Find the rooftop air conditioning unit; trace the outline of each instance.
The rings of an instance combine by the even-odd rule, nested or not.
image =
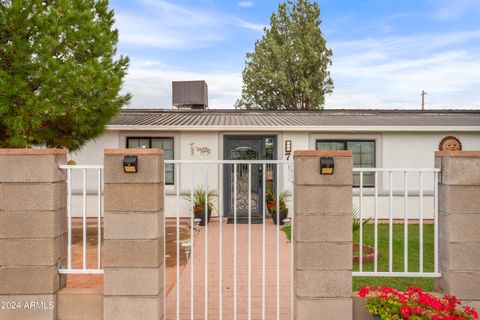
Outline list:
[[[190,109],[196,109],[203,110],[208,109],[208,86],[206,82],[202,80],[198,81],[172,81],[172,102],[173,106],[179,109],[185,108]]]

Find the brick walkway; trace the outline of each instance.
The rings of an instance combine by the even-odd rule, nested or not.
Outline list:
[[[219,223],[212,221],[208,227],[208,320],[219,319]],[[237,225],[237,319],[248,319],[248,224]],[[223,295],[223,319],[233,319],[234,307],[234,247],[233,242],[234,228],[233,224],[223,224],[223,275],[222,279]],[[251,225],[252,243],[252,288],[251,302],[252,319],[262,319],[262,224]],[[276,319],[276,227],[269,218],[266,225],[266,319]],[[205,319],[205,272],[205,231],[203,227],[197,235],[194,247],[194,319]],[[291,248],[285,234],[280,229],[280,319],[290,319],[291,275]],[[191,258],[180,277],[180,319],[190,319],[190,274],[192,265]],[[176,285],[167,297],[166,306],[167,319],[176,319]]]

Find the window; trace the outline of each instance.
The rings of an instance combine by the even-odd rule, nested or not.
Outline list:
[[[375,167],[375,141],[371,140],[316,140],[316,150],[352,150],[353,166],[359,168],[371,168]],[[363,187],[374,187],[374,172],[367,172],[363,174]],[[360,181],[360,173],[353,173],[353,187],[359,187]]]
[[[174,138],[172,137],[165,138],[149,137],[127,137],[127,148],[159,148],[164,150],[164,156],[166,160],[174,160]],[[165,182],[168,186],[174,184],[174,164],[165,164]]]
[[[264,137],[265,151],[265,159],[268,160],[274,160],[275,158],[275,151],[274,149],[275,145],[275,141],[273,137],[266,137],[265,139]]]

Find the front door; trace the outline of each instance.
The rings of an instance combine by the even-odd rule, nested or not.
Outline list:
[[[224,174],[224,194],[225,212],[227,217],[233,218],[234,214],[234,202],[236,196],[236,210],[237,218],[240,222],[248,218],[249,210],[249,193],[251,196],[251,209],[252,219],[260,219],[262,216],[263,203],[262,180],[264,175],[262,171],[264,166],[257,164],[252,164],[250,169],[251,175],[251,184],[249,188],[249,164],[238,164],[236,170],[236,180],[234,174],[234,165],[225,165]],[[226,136],[224,142],[224,160],[273,160],[275,157],[275,137],[271,136]],[[267,172],[273,169],[271,165],[267,165]],[[267,178],[274,176],[267,173]],[[236,188],[233,186],[236,181]]]

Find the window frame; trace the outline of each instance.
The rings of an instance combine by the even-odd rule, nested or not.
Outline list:
[[[126,139],[126,148],[129,149],[129,141],[132,139],[148,139],[149,143],[148,144],[148,148],[152,148],[152,139],[170,139],[172,142],[172,148],[174,159],[175,157],[175,141],[174,137],[170,136],[127,136]],[[172,165],[173,169],[173,177],[172,182],[166,182],[165,180],[165,185],[174,185],[175,183],[175,167],[176,166]]]
[[[348,150],[347,147],[348,142],[373,142],[373,168],[376,168],[377,162],[376,155],[377,157],[377,144],[375,139],[316,139],[315,142],[315,150],[320,150],[317,147],[318,143],[325,142],[339,143],[343,143],[344,147],[343,151],[344,150]],[[363,185],[363,188],[375,188],[375,184],[373,181],[372,185]],[[359,185],[352,184],[354,188],[359,188]]]

